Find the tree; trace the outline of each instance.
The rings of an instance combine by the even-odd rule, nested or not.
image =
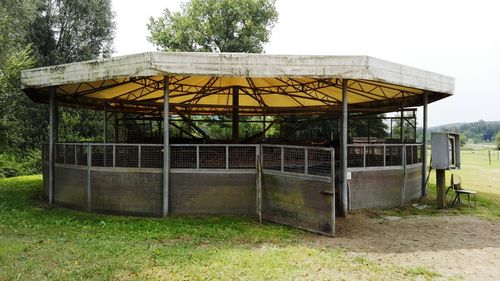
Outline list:
[[[111,0],[45,0],[37,7],[37,16],[32,25],[30,37],[33,43],[35,52],[40,66],[59,64],[77,61],[94,59],[100,57],[108,57],[112,52],[112,47],[115,25],[111,8]]]
[[[92,59],[110,55],[114,32],[113,14],[110,0],[3,0],[0,4],[0,49],[0,151],[12,150],[21,153],[27,149],[34,148],[39,149],[41,144],[47,137],[48,116],[46,106],[34,103],[20,90],[19,79],[20,70],[25,68]],[[80,113],[86,118],[82,117],[79,126],[88,127],[96,134],[101,131],[102,114],[88,111]],[[65,120],[73,120],[77,113],[72,109],[62,109],[70,114],[61,114],[60,124],[64,129]]]
[[[269,41],[270,32],[279,17],[275,7],[275,0],[192,0],[182,5],[181,11],[172,13],[166,8],[163,15],[157,19],[151,18],[148,27],[150,34],[148,38],[159,50],[172,51],[178,51],[231,52],[258,53],[263,52],[263,44]]]

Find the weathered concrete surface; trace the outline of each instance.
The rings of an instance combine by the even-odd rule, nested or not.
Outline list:
[[[86,209],[87,205],[87,170],[83,169],[77,169],[65,167],[59,167],[55,166],[55,175],[54,202],[59,205],[66,206],[78,209]]]
[[[402,172],[401,166],[393,168],[384,168],[378,169],[374,168],[362,171],[356,170],[352,170],[352,178],[349,183],[350,189],[350,203],[351,209],[386,208],[390,208],[400,206],[401,202]],[[419,198],[421,193],[421,165],[414,165],[407,168],[405,191],[405,202]]]
[[[113,171],[91,171],[91,210],[99,212],[104,212],[124,214],[143,215],[161,216],[162,212],[162,185],[163,173],[158,173]]]
[[[273,174],[263,174],[262,179],[262,218],[271,221],[290,225],[324,233],[331,234],[334,223],[332,217],[332,196],[326,195],[322,192],[328,191],[332,191],[332,184],[311,179],[308,179],[285,175]]]
[[[256,215],[256,173],[170,173],[170,211],[175,214],[243,214]]]
[[[89,81],[95,81],[127,77],[174,75],[248,77],[294,77],[337,78],[361,80],[370,80],[440,93],[452,94],[454,90],[454,78],[391,62],[367,56],[316,56],[225,53],[168,53],[150,52],[118,57],[73,63],[21,71],[21,82],[22,88],[39,88],[56,85],[61,85]]]

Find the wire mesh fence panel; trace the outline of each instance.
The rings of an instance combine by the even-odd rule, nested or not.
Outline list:
[[[229,169],[256,169],[256,146],[228,146],[229,156]]]
[[[115,147],[115,166],[118,167],[133,167],[138,168],[139,166],[138,159],[139,161],[138,149],[139,151],[138,146],[126,145],[120,145]],[[94,157],[94,155],[92,155],[92,160]]]
[[[402,164],[402,147],[400,146],[386,146],[386,166],[398,166]]]
[[[55,147],[55,163],[57,163],[64,164],[64,152],[65,154],[64,148],[64,144],[56,144]]]
[[[105,145],[104,147],[103,162],[103,166],[108,167],[113,167],[113,154],[114,152],[113,145]]]
[[[75,161],[75,165],[80,165],[84,166],[88,165],[88,150],[89,146],[87,145],[75,145],[76,154]]]
[[[273,146],[262,146],[262,157],[263,169],[274,170],[281,171],[281,147]]]
[[[308,149],[308,174],[311,175],[324,176],[331,177],[331,168],[332,162],[331,155],[331,151],[323,150],[312,149]]]
[[[75,145],[73,144],[68,144],[64,145],[64,163],[67,164],[74,165],[75,163]]]
[[[294,173],[299,173],[304,174],[305,172],[305,149],[303,148],[293,148],[285,147],[284,150],[284,171]]]
[[[170,149],[170,168],[197,169],[197,146],[171,146]]]
[[[104,166],[104,151],[105,147],[102,145],[92,145],[91,148],[91,166],[96,166],[100,167]]]
[[[141,165],[139,165],[143,168],[163,168],[163,146],[154,146],[142,145],[141,148]]]
[[[349,146],[351,147],[347,147],[347,167],[363,167],[364,165],[364,148],[361,146]]]
[[[416,146],[406,146],[405,148],[405,152],[406,164],[409,165],[417,163],[416,156]]]
[[[366,150],[366,155],[365,166],[368,167],[375,167],[384,166],[384,147],[382,146],[370,146],[365,148]]]
[[[226,169],[226,146],[199,146],[199,168],[206,169]]]

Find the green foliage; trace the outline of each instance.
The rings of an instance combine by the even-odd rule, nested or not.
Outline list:
[[[500,131],[496,133],[495,138],[495,142],[498,150],[500,150]]]
[[[41,66],[65,63],[84,60],[94,59],[100,57],[108,57],[112,52],[112,45],[115,25],[113,19],[113,14],[111,8],[111,0],[47,0],[38,6],[37,16],[32,25],[32,30],[30,36],[39,65]]]
[[[475,143],[492,142],[495,138],[495,134],[500,131],[500,121],[486,121],[482,120],[475,122],[450,124],[429,128],[429,133],[436,132],[444,132],[463,133],[466,137],[467,141]]]
[[[114,26],[110,0],[94,0],[90,1],[78,0],[5,0],[0,3],[0,58],[0,149],[5,169],[12,169],[16,175],[38,172],[39,168],[33,168],[31,161],[32,150],[39,150],[42,142],[47,140],[48,130],[48,111],[46,105],[35,104],[20,90],[20,71],[27,68],[96,58],[111,55]],[[89,111],[78,111],[71,109],[60,109],[60,139],[75,141],[96,139],[102,132],[102,114]]]
[[[37,149],[31,149],[26,152],[22,154],[15,154],[11,152],[3,153],[0,154],[0,178],[5,177],[10,177],[22,175],[27,175],[36,174],[41,172],[41,151]]]
[[[278,14],[275,7],[275,0],[191,0],[183,5],[181,12],[170,12],[167,8],[162,16],[157,19],[151,18],[148,27],[150,34],[148,40],[157,46],[159,50],[174,51],[181,51],[230,52],[259,53],[263,52],[263,44],[269,41],[270,32],[277,20]]]

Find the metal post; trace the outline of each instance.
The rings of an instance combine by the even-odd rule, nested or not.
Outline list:
[[[107,103],[108,102],[104,101],[103,106],[103,144],[106,144],[107,142]],[[103,145],[103,163],[106,168],[107,165],[107,150],[105,145]]]
[[[437,169],[436,172],[436,183],[437,203],[437,209],[441,209],[445,208],[446,204],[445,199],[446,201],[445,190],[445,170]]]
[[[119,136],[118,129],[118,121],[117,114],[119,114],[115,111],[113,115],[114,115],[114,139],[115,143],[118,143]]]
[[[400,206],[403,206],[404,204],[405,199],[406,181],[407,168],[406,165],[406,145],[402,144],[401,148],[402,158],[401,156],[402,173],[402,177],[400,195]]]
[[[331,175],[332,195],[332,200],[331,204],[332,212],[331,214],[332,218],[332,234],[334,237],[335,233],[335,227],[336,221],[335,223],[336,209],[336,204],[335,199],[336,201],[335,190],[335,153],[334,149],[331,149]]]
[[[427,168],[427,133],[428,111],[428,93],[424,90],[423,97],[423,134],[421,154],[422,162],[422,167],[421,174],[422,172],[421,185],[421,197],[426,197],[427,195],[427,188],[426,184],[427,180],[426,178]]]
[[[363,167],[366,167],[366,145],[363,145]]]
[[[403,143],[404,141],[404,113],[403,108],[401,108],[400,117],[400,142]]]
[[[103,143],[105,144],[107,141],[107,104],[106,100],[103,104]]]
[[[284,148],[285,147],[281,146],[281,172],[284,172]]]
[[[348,122],[348,93],[347,86],[348,80],[342,78],[342,134],[341,145],[342,153],[341,164],[342,168],[341,181],[342,182],[341,187],[341,195],[342,215],[346,217],[347,216],[348,208],[347,179],[347,136],[348,130],[347,126]]]
[[[225,162],[226,170],[229,169],[229,147],[227,144],[225,147]]]
[[[163,128],[164,126],[163,135],[163,141],[164,145],[163,156],[163,175],[164,173],[163,182],[163,208],[162,212],[163,216],[168,215],[169,209],[169,178],[170,166],[169,168],[170,163],[169,158],[169,98],[168,81],[168,77],[164,75],[163,87],[164,85],[164,96],[163,119]]]
[[[55,128],[57,123],[56,118],[57,120],[57,112],[56,108],[57,108],[55,97],[56,91],[55,87],[51,86],[49,89],[49,176],[48,183],[49,181],[48,192],[48,201],[49,205],[52,205],[54,200],[55,178],[55,147],[56,135],[57,129]]]
[[[92,208],[91,203],[91,176],[92,156],[92,147],[89,143],[87,146],[87,210],[90,211],[91,211]]]
[[[305,167],[304,172],[305,170],[305,175],[308,175],[309,174],[308,169],[309,169],[308,148],[305,148],[304,157],[304,161]]]
[[[238,143],[239,141],[239,87],[236,86],[232,88],[232,139],[232,143]]]

